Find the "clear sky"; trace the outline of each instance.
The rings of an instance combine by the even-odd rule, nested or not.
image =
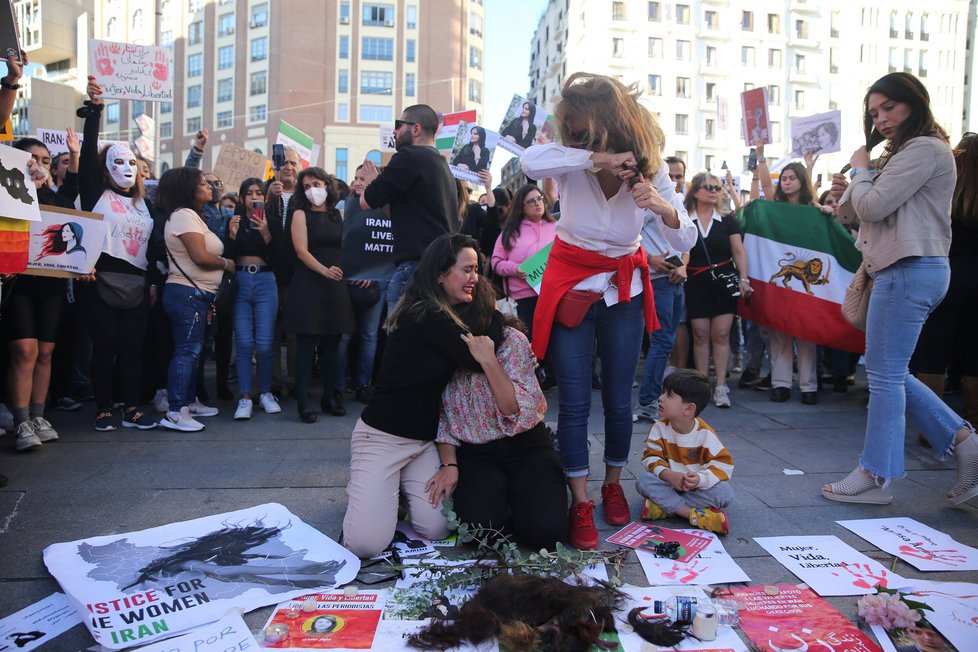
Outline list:
[[[483,89],[484,111],[483,121],[485,128],[497,131],[514,94],[525,96],[529,87],[529,67],[532,36],[549,0],[485,0],[485,21],[484,84]],[[511,158],[511,154],[500,148],[496,148],[491,170],[494,183],[498,185],[501,167]]]

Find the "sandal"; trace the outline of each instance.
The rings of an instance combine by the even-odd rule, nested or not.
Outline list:
[[[859,466],[842,481],[829,484],[830,492],[823,488],[822,495],[827,499],[839,502],[887,505],[892,502],[892,496],[886,488],[882,487],[876,477],[868,471]]]

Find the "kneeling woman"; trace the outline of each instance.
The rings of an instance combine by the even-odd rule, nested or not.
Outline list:
[[[443,466],[431,482],[431,503],[437,506],[439,489],[457,479],[454,495],[454,509],[460,521],[500,530],[532,549],[549,548],[567,540],[567,494],[562,467],[543,419],[547,409],[546,400],[535,375],[535,359],[525,334],[512,325],[506,325],[502,344],[497,353],[488,338],[465,337],[473,356],[482,366],[484,375],[460,369],[445,390],[436,443]],[[495,308],[494,292],[489,280],[481,279],[476,287],[471,311],[491,315]]]
[[[348,506],[343,525],[344,546],[362,558],[372,557],[383,551],[391,542],[396,525],[399,493],[404,492],[413,528],[423,536],[436,539],[447,535],[446,519],[429,500],[430,480],[441,464],[455,461],[440,458],[434,444],[442,393],[458,367],[480,372],[483,366],[472,355],[466,336],[489,335],[495,345],[502,341],[502,316],[493,311],[477,324],[466,319],[478,278],[478,242],[461,234],[446,234],[433,241],[422,255],[410,285],[387,320],[388,336],[381,368],[372,399],[361,415],[352,434]],[[457,479],[454,467],[443,467],[437,477],[449,494]]]

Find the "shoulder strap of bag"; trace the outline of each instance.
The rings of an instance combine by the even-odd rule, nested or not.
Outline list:
[[[707,248],[705,244],[705,239],[700,233],[699,242],[706,257],[707,262],[707,266],[711,268],[715,266],[713,264]]]
[[[196,290],[203,292],[203,291],[195,282],[182,268],[177,262],[170,251],[166,245],[163,246],[167,254],[180,273],[187,279]]]

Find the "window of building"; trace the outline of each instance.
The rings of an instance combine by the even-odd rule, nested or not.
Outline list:
[[[650,37],[648,40],[648,57],[659,59],[663,57],[663,50],[664,42],[662,38]]]
[[[482,49],[473,46],[469,46],[469,67],[480,70],[482,69]]]
[[[160,105],[160,114],[168,114],[172,112],[172,102],[162,102]]]
[[[417,29],[417,7],[414,5],[408,5],[406,8],[406,29]]]
[[[795,20],[795,33],[798,39],[808,39],[808,26],[806,20]]]
[[[750,46],[742,46],[741,51],[741,61],[742,65],[749,66],[754,66],[756,62],[755,52],[755,48]]]
[[[190,77],[200,76],[202,73],[202,68],[203,54],[195,54],[189,55],[187,59],[187,76]]]
[[[141,100],[131,100],[131,111],[130,115],[133,117],[146,113],[146,105],[145,101]]]
[[[805,109],[805,90],[794,90],[794,105],[796,109]]]
[[[716,123],[715,119],[711,118],[705,118],[705,127],[704,131],[707,139],[714,139],[716,132]]]
[[[706,46],[706,58],[707,66],[713,67],[717,65],[717,48],[714,46]]]
[[[203,38],[203,25],[202,21],[195,21],[188,24],[187,40],[187,44],[191,46],[196,45],[201,43]]]
[[[768,85],[767,89],[768,91],[768,100],[770,104],[775,105],[781,105],[781,90],[779,85]]]
[[[382,156],[380,150],[374,149],[368,152],[365,158],[373,162],[374,164],[379,166],[381,164]]]
[[[837,47],[831,47],[830,50],[829,55],[830,73],[834,74],[839,72],[839,65],[841,60],[840,49]]]
[[[768,49],[768,66],[771,68],[782,68],[782,51],[779,49]]]
[[[120,106],[118,102],[107,103],[105,108],[106,114],[106,122],[112,124],[119,123],[120,119]]]
[[[225,128],[231,128],[233,125],[233,115],[232,111],[219,111],[216,116],[216,125],[218,129]]]
[[[160,45],[166,47],[172,46],[173,42],[173,30],[164,30],[160,32]]]
[[[930,28],[929,25],[929,14],[925,12],[921,15],[920,22],[920,39],[923,41],[928,41],[929,39]]]
[[[661,75],[648,74],[648,80],[649,90],[650,94],[658,96],[661,95]]]
[[[394,41],[392,38],[370,37],[362,37],[361,57],[365,60],[375,60],[392,61],[394,54]]]
[[[799,73],[805,73],[806,69],[806,59],[805,55],[796,53],[795,56],[795,71]]]
[[[675,133],[678,135],[688,135],[688,115],[684,114],[676,114],[675,119]]]
[[[340,69],[338,72],[338,93],[349,93],[349,71],[345,69]]]
[[[118,32],[118,22],[116,17],[110,17],[106,24],[106,39],[116,39],[119,37]]]
[[[202,126],[202,117],[195,117],[187,118],[186,123],[185,133],[193,134],[201,130]]]
[[[912,68],[913,56],[913,51],[909,49],[904,49],[904,61],[903,68],[904,72],[911,72]]]
[[[897,38],[899,33],[898,30],[898,13],[896,10],[892,10],[890,14],[890,18],[889,35],[892,38]]]
[[[705,167],[708,172],[713,169],[715,165],[715,159],[716,159],[715,155],[705,155]]]
[[[624,38],[612,38],[612,58],[624,58]]]
[[[474,36],[481,38],[483,34],[483,20],[481,16],[473,12],[470,12],[469,17],[469,33]]]
[[[612,3],[612,19],[616,21],[623,21],[627,20],[627,14],[625,1],[615,0]]]
[[[744,10],[746,11],[742,11],[742,22],[741,20],[742,31],[753,31],[754,27],[753,16],[753,12]]]
[[[830,36],[833,38],[838,38],[840,34],[841,13],[837,10],[833,10],[830,15]]]
[[[482,103],[482,84],[477,80],[471,79],[469,80],[468,97],[469,101],[478,103]]]
[[[915,23],[912,11],[908,11],[905,17],[905,31],[904,35],[906,39],[914,39],[914,27]]]
[[[781,123],[777,121],[770,122],[772,142],[781,142],[782,134]]]
[[[707,28],[713,30],[719,29],[719,17],[718,12],[710,10],[705,10],[704,21]]]
[[[780,14],[775,14],[769,13],[767,16],[767,21],[768,33],[772,34],[776,34],[780,33]]]
[[[755,84],[751,82],[745,82],[743,85],[743,91],[747,91],[751,90],[755,88]]]
[[[680,61],[687,61],[691,60],[691,55],[692,45],[691,41],[683,40],[677,40],[676,45],[676,58]]]
[[[921,50],[919,53],[919,64],[918,77],[927,77],[929,58],[929,52],[926,50]]]
[[[268,53],[268,37],[262,37],[251,40],[251,61],[258,61],[267,59]]]
[[[228,78],[226,79],[222,79],[218,81],[217,102],[225,102],[233,100],[233,79]]]
[[[676,82],[676,98],[689,98],[691,90],[691,81],[689,78],[681,77],[677,77]]]
[[[393,107],[381,105],[359,104],[359,121],[364,122],[372,122],[387,123],[393,121]]]
[[[336,153],[334,171],[336,176],[341,179],[345,180],[348,175],[348,148],[337,148]]]
[[[254,123],[265,122],[267,119],[267,106],[263,104],[250,107],[249,112],[249,123]]]
[[[172,138],[172,122],[164,122],[160,123],[159,134],[161,139],[166,138]]]
[[[253,28],[260,28],[266,26],[268,23],[269,12],[268,12],[268,3],[263,3],[252,6],[251,12],[250,27]]]
[[[394,7],[391,5],[368,3],[363,5],[362,24],[365,26],[379,26],[394,27]]]
[[[674,156],[684,161],[688,161],[689,159],[688,152],[681,150],[676,150],[674,154]]]
[[[687,25],[690,23],[690,9],[689,5],[681,4],[677,4],[675,7],[676,24]]]
[[[410,63],[414,63],[416,60],[416,39],[407,39],[405,45],[405,52],[406,62]]]
[[[404,94],[408,97],[414,97],[416,94],[416,73],[407,73],[405,76],[405,89]]]
[[[202,8],[203,0],[188,0],[188,9],[189,13],[193,14],[199,12]]]
[[[393,86],[393,73],[382,71],[361,71],[361,77],[360,94],[368,94],[391,95]]]
[[[662,11],[661,2],[655,1],[649,1],[648,4],[648,21],[660,22],[662,19]]]
[[[710,102],[715,101],[716,97],[716,83],[710,82],[705,83],[706,96],[706,100]]]
[[[196,108],[201,106],[202,98],[202,86],[198,84],[199,85],[188,86],[186,97],[187,108]]]
[[[346,35],[341,35],[339,38],[339,59],[349,59],[349,49],[350,37]]]
[[[235,28],[235,17],[233,13],[227,13],[220,16],[219,19],[218,28],[219,36],[225,36],[234,34]]]
[[[218,69],[223,70],[232,69],[234,66],[234,45],[229,45],[218,48]]]
[[[250,74],[249,95],[253,96],[265,94],[267,91],[267,71],[257,71]]]
[[[337,104],[337,111],[336,115],[338,121],[349,121],[349,104],[345,102],[341,102]]]
[[[137,32],[141,31],[144,26],[143,14],[142,9],[137,9],[132,16],[131,27],[132,31]]]
[[[339,5],[339,20],[340,24],[346,25],[350,23],[350,4],[349,0],[342,0]]]

